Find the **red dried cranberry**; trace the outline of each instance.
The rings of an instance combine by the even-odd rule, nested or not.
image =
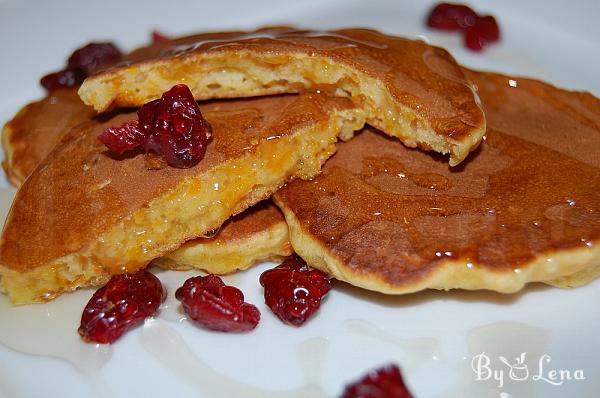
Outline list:
[[[433,28],[445,30],[460,30],[475,25],[478,16],[472,9],[465,5],[458,4],[440,3],[432,9],[427,20],[427,25]]]
[[[62,87],[74,87],[78,86],[92,73],[98,68],[116,62],[121,59],[122,55],[119,49],[113,43],[91,43],[83,47],[74,51],[68,60],[67,66],[62,70],[44,76],[40,81],[41,85],[49,91]]]
[[[322,298],[331,290],[331,281],[327,275],[317,269],[309,269],[306,263],[296,255],[292,255],[276,268],[263,272],[260,278],[260,282],[264,289],[265,302],[273,312],[277,316],[284,322],[297,326],[301,325],[314,313],[319,309]]]
[[[112,127],[107,129],[98,137],[100,141],[113,151],[119,154],[121,154],[125,152],[136,148],[142,144],[146,137],[142,133],[139,128],[139,120],[131,120],[118,127]]]
[[[479,51],[483,49],[485,42],[479,33],[476,28],[470,28],[465,31],[464,36],[464,42],[465,46],[471,50],[475,51]]]
[[[181,301],[185,312],[197,323],[209,329],[226,332],[244,332],[254,329],[260,321],[260,312],[254,305],[244,302],[244,295],[239,289],[224,284],[220,277],[213,275],[194,277],[186,280],[183,286],[177,289],[175,296]]]
[[[132,120],[116,128],[109,128],[98,137],[111,150],[118,153],[135,148],[141,145],[147,152],[151,151],[163,155],[169,165],[180,168],[187,168],[195,166],[204,156],[208,138],[211,130],[208,122],[204,119],[196,102],[189,88],[184,85],[177,85],[164,93],[160,99],[152,101],[142,106],[138,113],[138,121],[137,126]]]
[[[500,39],[500,34],[498,24],[493,16],[486,16],[478,18],[475,27],[478,31],[481,37],[487,42],[491,42],[496,41]]]
[[[176,85],[170,90],[163,94],[154,119],[154,129],[157,134],[162,153],[168,164],[175,167],[188,168],[197,164],[203,157],[206,149],[207,133],[206,122],[202,116],[199,108],[189,88],[184,85]],[[141,123],[151,122],[140,118]]]
[[[459,30],[463,32],[466,47],[475,51],[480,51],[489,43],[499,40],[500,34],[498,25],[494,17],[490,16],[480,16],[467,6],[459,4],[455,4],[441,3],[434,7],[430,13],[427,20],[427,25],[434,28],[445,30]]]
[[[499,32],[498,27],[493,17],[486,17],[478,20],[476,25],[465,30],[465,36],[464,38],[466,47],[475,51],[480,51],[490,42],[497,41],[499,38]]]
[[[171,39],[166,35],[159,31],[155,30],[152,33],[152,42],[154,43],[158,43],[168,41]]]
[[[56,72],[47,75],[41,78],[40,83],[46,90],[51,91],[56,89],[60,87],[73,87],[78,86],[84,81],[87,75],[79,69],[67,68],[66,69]]]
[[[78,332],[85,341],[101,343],[102,344],[111,343],[118,339],[121,335],[155,313],[166,297],[166,293],[158,278],[146,270],[130,275],[114,275],[107,284],[95,292],[83,311],[81,322]]]
[[[402,378],[400,370],[396,365],[389,365],[372,371],[362,379],[346,387],[340,398],[412,398],[412,394],[408,390]]]
[[[96,43],[91,43],[74,51],[68,60],[68,68],[76,68],[81,70],[88,75],[92,73],[102,66],[117,62],[122,58],[122,54],[118,48],[113,43],[107,42],[100,42]]]

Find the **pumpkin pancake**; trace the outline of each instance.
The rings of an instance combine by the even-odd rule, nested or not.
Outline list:
[[[50,299],[63,292],[82,286],[102,284],[113,274],[138,271],[154,259],[177,248],[187,240],[205,235],[233,215],[268,197],[286,181],[296,177],[309,178],[318,173],[322,164],[335,150],[336,137],[341,134],[348,137],[364,123],[363,112],[357,109],[346,99],[313,94],[266,97],[258,99],[219,101],[201,104],[202,112],[214,130],[204,158],[196,167],[186,169],[167,167],[157,170],[148,169],[143,155],[119,157],[112,156],[96,137],[108,127],[117,126],[136,117],[134,112],[121,113],[82,124],[71,130],[20,188],[5,225],[0,246],[0,269],[2,287],[16,304]]]
[[[89,77],[78,91],[85,103],[100,111],[113,107],[139,106],[158,97],[174,84],[186,82],[197,99],[246,97],[270,94],[315,91],[350,97],[355,104],[366,111],[368,123],[399,139],[408,147],[418,147],[450,155],[450,165],[457,165],[479,144],[485,132],[485,118],[471,84],[453,58],[446,50],[418,41],[396,37],[365,29],[348,29],[332,31],[303,31],[283,27],[262,29],[254,32],[230,32],[201,34],[155,44],[130,53],[122,64]]]
[[[90,120],[95,113],[93,109],[85,105],[78,96],[76,89],[57,89],[41,100],[28,104],[19,111],[12,120],[5,124],[2,133],[2,143],[5,153],[5,160],[3,164],[7,177],[13,185],[18,186],[32,173],[66,132],[79,123]]]
[[[247,268],[257,263],[270,260],[275,261],[292,253],[288,238],[287,225],[278,208],[269,201],[262,202],[227,220],[212,238],[200,238],[187,242],[178,249],[153,262],[164,268],[183,270],[198,268],[210,273],[224,274]],[[46,157],[61,138],[74,126],[85,121],[91,122],[95,112],[80,101],[75,89],[61,89],[53,92],[40,101],[27,105],[9,122],[5,125],[4,134],[5,153],[8,160],[5,164],[5,169],[14,185],[19,186],[25,179]]]
[[[538,81],[480,72],[467,72],[467,76],[477,85],[487,119],[488,135],[478,151],[459,167],[451,169],[440,160],[406,148],[371,128],[366,129],[351,141],[338,145],[338,153],[323,167],[323,173],[312,181],[292,181],[273,196],[283,211],[290,229],[290,239],[295,251],[311,265],[354,285],[390,294],[410,293],[423,289],[488,289],[506,293],[518,291],[528,282],[539,281],[558,286],[578,286],[599,276],[600,258],[600,100],[587,93],[565,91]]]
[[[291,255],[293,251],[288,239],[288,227],[279,209],[270,200],[258,204],[227,220],[215,235],[209,238],[199,238],[186,242],[179,248],[153,261],[153,263],[163,268],[177,270],[200,269],[211,274],[226,274],[245,269],[264,261],[277,261]]]

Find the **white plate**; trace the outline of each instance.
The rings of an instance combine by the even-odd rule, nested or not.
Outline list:
[[[226,282],[241,287],[249,301],[257,304],[264,317],[254,332],[241,335],[218,334],[199,329],[184,320],[172,293],[191,273],[159,272],[171,295],[157,318],[131,332],[109,348],[83,344],[76,333],[81,310],[93,291],[85,290],[63,296],[49,304],[12,308],[5,297],[0,297],[0,397],[82,396],[311,397],[338,396],[344,384],[361,376],[368,369],[391,362],[398,363],[416,397],[595,397],[600,389],[600,346],[597,339],[600,334],[600,281],[572,291],[533,286],[518,295],[506,296],[485,292],[427,292],[401,297],[386,297],[337,283],[316,317],[299,329],[286,326],[275,319],[264,305],[257,276],[270,265],[265,264],[247,272],[225,278]],[[562,1],[526,2],[519,1],[475,2],[476,9],[496,15],[502,30],[503,42],[478,55],[462,49],[459,37],[425,30],[422,22],[430,3],[418,1],[311,1],[296,2],[164,1],[151,4],[147,1],[32,1],[0,0],[1,66],[0,122],[7,121],[21,105],[44,94],[36,82],[44,73],[59,68],[73,49],[90,40],[115,39],[125,49],[144,43],[155,27],[171,35],[213,29],[250,28],[264,24],[292,23],[305,27],[371,26],[385,31],[413,37],[424,35],[430,42],[448,47],[460,61],[470,66],[542,78],[564,87],[588,90],[600,96],[599,1],[573,2],[568,9]],[[471,368],[474,356],[483,352],[491,359],[489,367],[503,383],[479,380]],[[526,381],[513,380],[525,377],[524,369],[513,369],[512,376],[499,355],[512,364],[523,351],[529,373]],[[572,377],[558,386],[538,377],[542,360],[542,376],[550,380],[550,369],[563,370]],[[3,189],[0,198],[4,213],[10,204],[11,189]]]

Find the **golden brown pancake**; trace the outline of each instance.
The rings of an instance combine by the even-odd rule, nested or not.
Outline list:
[[[213,238],[199,238],[184,243],[180,248],[153,261],[153,263],[167,269],[184,270],[195,268],[214,274],[227,274],[239,270],[244,270],[258,263],[266,261],[277,261],[291,255],[293,251],[288,239],[288,227],[279,209],[269,200],[258,204],[227,220]]]
[[[148,170],[143,155],[115,157],[96,138],[106,127],[119,125],[136,117],[134,112],[117,114],[108,120],[93,121],[71,130],[20,188],[5,225],[0,246],[0,270],[2,286],[16,304],[50,299],[61,293],[78,287],[104,283],[112,274],[136,271],[146,266],[151,260],[175,249],[189,239],[201,236],[218,227],[231,216],[268,197],[286,181],[296,177],[309,178],[318,173],[322,164],[335,150],[337,135],[349,136],[363,125],[363,112],[355,109],[350,100],[316,95],[282,96],[243,100],[212,102],[201,105],[202,112],[213,128],[213,135],[204,158],[197,166],[189,169],[164,168],[157,170]]]
[[[5,159],[3,166],[8,178],[14,186],[19,186],[37,167],[66,132],[79,123],[90,120],[95,113],[93,109],[85,105],[78,96],[76,89],[57,89],[41,100],[28,104],[19,111],[12,120],[5,124],[2,133],[2,143],[5,153]]]
[[[321,91],[350,98],[367,113],[367,122],[388,134],[400,138],[405,145],[450,154],[450,165],[457,165],[478,145],[485,132],[485,119],[471,84],[448,51],[417,41],[400,38],[365,29],[347,29],[328,32],[304,31],[283,27],[262,29],[254,32],[209,33],[182,38],[138,50],[129,55],[124,63],[88,78],[78,92],[85,102],[101,112],[112,106],[139,106],[158,97],[175,84],[183,82],[188,85],[197,99],[244,97],[306,91]]]
[[[338,145],[338,153],[323,167],[323,173],[312,181],[294,181],[275,194],[276,203],[282,208],[290,229],[290,239],[295,251],[311,265],[351,284],[386,293],[399,294],[426,289],[489,289],[505,293],[518,291],[528,282],[539,281],[561,286],[576,286],[597,277],[600,260],[600,100],[587,93],[565,91],[538,81],[479,72],[467,72],[478,88],[488,123],[487,138],[476,153],[459,167],[451,169],[440,160],[416,151],[403,148],[396,142],[372,129],[367,129],[349,142]]]
[[[225,274],[244,269],[262,261],[275,261],[291,254],[292,250],[288,240],[287,226],[278,208],[269,201],[252,207],[226,221],[216,234],[210,238],[200,238],[187,242],[178,249],[153,262],[165,268],[183,270],[193,268],[199,268],[210,273]],[[46,157],[60,139],[71,128],[84,121],[91,122],[94,114],[93,110],[82,103],[74,89],[62,89],[50,93],[48,97],[26,106],[5,126],[6,170],[13,183],[18,186]]]

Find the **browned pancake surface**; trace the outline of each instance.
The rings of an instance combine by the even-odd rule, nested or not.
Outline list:
[[[379,279],[392,288],[416,286],[448,261],[462,260],[460,264],[504,274],[524,271],[530,262],[549,256],[547,267],[552,268],[552,254],[577,250],[584,253],[592,249],[600,239],[600,100],[587,93],[568,92],[537,81],[479,72],[467,72],[478,87],[488,124],[487,139],[473,156],[458,168],[450,169],[441,161],[418,151],[403,149],[401,145],[372,129],[367,129],[350,142],[340,144],[337,153],[323,168],[323,174],[311,181],[293,181],[276,194],[277,201],[299,219],[302,232],[317,240],[322,250],[338,259],[351,284],[356,276]],[[455,287],[442,284],[430,287],[446,288]]]
[[[77,93],[76,89],[57,89],[41,100],[32,103],[26,106],[10,121],[5,125],[3,133],[3,144],[6,156],[5,169],[9,178],[14,184],[19,185],[27,176],[31,174],[65,133],[77,124],[91,119],[95,113],[92,108],[84,105]]]
[[[135,113],[122,113],[103,121],[94,121],[71,131],[57,148],[19,190],[4,231],[0,254],[2,265],[18,272],[29,271],[40,265],[84,248],[124,217],[145,206],[156,197],[165,193],[189,176],[196,175],[237,156],[250,152],[261,142],[282,137],[298,129],[328,119],[330,110],[351,108],[348,100],[328,98],[316,95],[268,97],[252,100],[224,101],[201,104],[202,113],[213,127],[213,136],[203,160],[196,166],[189,169],[165,168],[151,171],[146,167],[143,155],[122,157],[117,162],[96,137],[104,130],[136,117]]]
[[[195,96],[200,99],[215,97],[250,96],[311,89],[335,92],[337,87],[346,90],[349,83],[355,84],[365,76],[372,78],[390,94],[394,103],[389,105],[390,109],[380,114],[374,110],[371,122],[389,134],[407,137],[415,132],[396,133],[397,103],[411,110],[412,115],[418,115],[419,122],[426,120],[432,130],[443,139],[458,143],[464,142],[464,148],[453,152],[452,164],[459,163],[479,141],[485,129],[485,120],[469,81],[448,52],[420,41],[399,38],[368,29],[347,29],[332,31],[305,31],[284,27],[263,29],[253,32],[232,32],[203,34],[182,38],[134,51],[120,67],[113,68],[91,77],[83,84],[80,94],[84,100],[101,110],[110,104],[118,106],[137,106],[160,95],[161,85],[185,81],[189,83]],[[294,83],[293,77],[274,82],[272,86],[246,92],[241,86],[229,91],[217,84],[204,88],[194,81],[200,64],[222,55],[224,60],[221,68],[229,73],[246,73],[238,59],[247,53],[269,55],[264,64],[275,71],[294,57],[306,57],[319,58],[346,68],[346,77],[341,78],[331,87],[316,87],[309,83],[319,81],[318,74],[329,68],[325,63],[297,72],[305,76],[302,83]],[[381,104],[377,88],[373,87],[369,91],[352,96],[359,102],[366,100]],[[419,146],[441,151],[440,143],[431,143],[436,139],[418,137]],[[415,141],[402,139],[410,146],[416,146]],[[416,124],[405,129],[417,130]],[[416,118],[405,114],[399,117]],[[417,120],[408,120],[408,126]],[[446,146],[444,154],[450,151]]]

